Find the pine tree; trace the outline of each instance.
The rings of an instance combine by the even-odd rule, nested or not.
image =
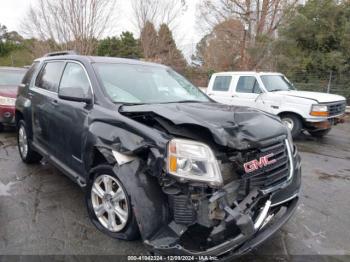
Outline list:
[[[173,38],[172,32],[166,24],[162,24],[160,27],[158,34],[158,48],[157,57],[161,62],[162,63],[170,66],[176,70],[177,71],[182,72],[186,67],[186,61],[182,53],[177,47],[175,42]]]
[[[153,23],[147,21],[144,27],[141,32],[140,37],[140,43],[143,54],[146,59],[153,59],[156,57],[157,51],[157,41],[158,37],[157,36],[157,32]]]
[[[100,56],[123,57],[121,58],[140,58],[142,55],[138,41],[134,37],[132,33],[128,32],[123,32],[120,37],[121,38],[113,37],[111,38],[109,37],[100,41],[98,46],[97,49],[97,54]]]

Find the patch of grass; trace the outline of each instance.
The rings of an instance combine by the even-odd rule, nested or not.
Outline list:
[[[9,55],[2,57],[0,57],[0,66],[7,66],[22,67],[27,65],[31,65],[34,59],[33,55],[27,50],[25,49],[17,49],[19,50],[12,51]]]

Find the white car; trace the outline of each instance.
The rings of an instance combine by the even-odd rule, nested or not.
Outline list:
[[[333,125],[344,122],[343,118],[346,108],[346,99],[342,96],[325,93],[301,91],[296,90],[292,83],[281,73],[243,72],[224,72],[213,74],[207,89],[207,93],[210,97],[218,102],[231,105],[246,106],[253,107],[280,116],[285,125],[290,128],[294,138],[303,130],[307,130],[312,136],[321,137],[327,134]]]

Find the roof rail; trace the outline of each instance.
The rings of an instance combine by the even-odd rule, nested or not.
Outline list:
[[[63,51],[51,52],[44,55],[44,57],[51,57],[55,56],[68,55],[77,55],[79,54],[75,51],[73,50],[69,50],[67,51]]]

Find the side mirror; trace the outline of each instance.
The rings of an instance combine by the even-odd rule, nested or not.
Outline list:
[[[60,88],[58,95],[59,98],[65,100],[79,102],[84,102],[88,104],[89,104],[92,102],[92,98],[91,94],[86,94],[85,90],[81,87],[63,87],[65,88]]]

